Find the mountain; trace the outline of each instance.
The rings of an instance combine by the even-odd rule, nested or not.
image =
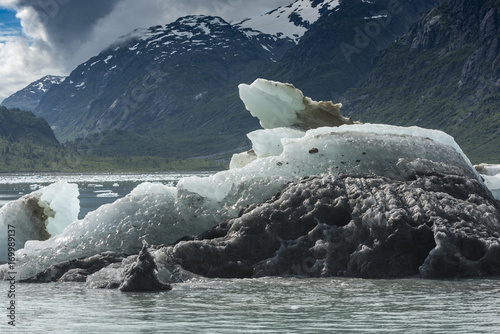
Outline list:
[[[359,120],[369,122],[381,122],[399,125],[416,125],[444,130],[453,136],[473,162],[483,162],[500,163],[500,152],[498,144],[500,140],[500,65],[500,3],[495,0],[478,0],[473,2],[464,0],[450,0],[426,13],[409,31],[406,35],[381,53],[373,69],[362,84],[344,95],[342,101],[344,105],[343,112]]]
[[[278,60],[294,43],[286,39],[282,39],[247,28],[241,30],[218,17],[208,16],[188,16],[166,25],[137,30],[120,38],[111,46],[75,69],[66,80],[48,91],[34,112],[48,120],[60,140],[65,141],[86,138],[100,144],[95,153],[110,154],[140,155],[144,154],[181,157],[216,153],[223,149],[232,149],[246,144],[245,136],[249,128],[258,128],[258,123],[244,109],[241,103],[235,99],[227,104],[227,96],[237,96],[237,83],[252,80],[255,70],[258,66]]]
[[[308,29],[320,18],[322,14],[329,12],[339,6],[339,0],[298,0],[288,5],[279,7],[265,14],[255,18],[248,18],[234,23],[234,25],[243,29],[248,28],[262,32],[276,37],[289,39],[297,43]]]
[[[437,0],[410,0],[403,3],[392,0],[367,1],[298,0],[257,18],[248,19],[231,24],[218,17],[206,16],[188,16],[166,25],[137,30],[120,38],[107,49],[76,68],[65,81],[49,90],[34,112],[48,120],[59,140],[80,147],[92,146],[94,154],[109,155],[151,155],[180,158],[210,156],[216,154],[226,155],[235,150],[240,151],[250,144],[245,134],[259,127],[258,121],[249,115],[238,97],[237,84],[244,82],[251,83],[257,76],[291,82],[315,99],[331,99],[331,91],[341,92],[354,86],[369,68],[377,51],[405,32],[412,22],[416,21],[426,8],[437,3]],[[346,58],[338,49],[338,44],[345,40],[356,44],[358,29],[367,29],[374,42],[352,55],[349,66],[345,66]]]
[[[401,2],[390,0],[311,1],[299,0],[287,6],[283,6],[260,17],[229,23],[220,18],[208,16],[189,16],[167,25],[137,30],[119,39],[110,47],[75,69],[65,81],[60,78],[43,78],[3,102],[8,105],[17,99],[19,108],[29,109],[27,98],[44,95],[34,113],[47,119],[61,141],[73,141],[74,146],[95,145],[94,153],[105,155],[154,155],[181,158],[222,153],[247,146],[246,133],[259,127],[257,121],[246,112],[237,95],[237,84],[261,77],[292,83],[316,100],[343,100],[343,113],[361,121],[420,126],[440,129],[452,134],[474,162],[499,162],[500,154],[497,149],[499,121],[495,111],[499,106],[499,55],[498,1],[483,0],[472,3],[463,0],[443,1],[434,0]],[[432,8],[416,24],[412,25],[426,9]],[[45,93],[48,85],[58,82]]]
[[[1,104],[8,108],[17,108],[22,110],[33,111],[38,106],[39,102],[42,97],[49,89],[52,85],[56,84],[60,84],[65,78],[64,76],[56,76],[48,75],[28,85],[28,86],[5,99]]]
[[[312,25],[299,41],[298,45],[288,52],[279,63],[276,63],[266,75],[267,78],[285,82],[290,82],[301,89],[305,95],[310,96],[317,100],[338,100],[347,89],[354,87],[367,75],[372,68],[374,60],[378,53],[407,32],[411,25],[417,21],[425,11],[443,2],[443,0],[408,0],[404,1],[390,0],[344,0],[337,6],[325,13]]]
[[[43,119],[35,116],[32,112],[15,109],[9,109],[3,106],[0,106],[0,138],[7,139],[11,142],[17,142],[27,140],[40,144],[50,146],[59,146],[59,143],[47,122]]]
[[[46,171],[54,171],[53,167],[63,160],[66,155],[47,122],[44,119],[36,117],[32,112],[15,109],[8,109],[4,106],[0,106],[0,172]]]

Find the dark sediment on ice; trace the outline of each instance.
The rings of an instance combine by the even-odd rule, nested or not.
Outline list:
[[[87,277],[88,276],[113,263],[120,263],[126,256],[125,254],[117,253],[108,251],[91,257],[67,261],[51,266],[33,277],[22,281],[28,283],[45,283],[59,281],[72,282],[85,282]]]
[[[471,277],[500,275],[500,214],[498,202],[493,199],[490,192],[478,181],[464,176],[430,174],[417,176],[407,181],[395,181],[376,176],[370,177],[336,177],[331,175],[310,177],[291,185],[266,203],[248,208],[241,216],[221,224],[204,233],[194,240],[184,241],[163,249],[170,261],[193,273],[209,277],[247,277],[296,275],[310,277],[343,276],[370,278],[420,277],[431,278]]]
[[[123,291],[154,291],[170,289],[170,285],[158,281],[156,270],[158,264],[171,271],[170,282],[184,280],[175,278],[177,272],[187,277],[191,274],[209,277],[239,278],[269,276],[329,277],[338,276],[369,278],[397,278],[402,277],[445,278],[500,276],[500,205],[477,179],[465,176],[430,173],[415,176],[408,181],[392,180],[378,176],[363,177],[324,175],[309,177],[288,185],[285,189],[264,203],[252,205],[241,212],[239,217],[223,222],[198,236],[185,238],[173,245],[159,248],[161,263],[157,263],[145,245],[140,254],[123,261],[123,256],[109,252],[83,260],[53,266],[29,281],[34,282],[45,282],[57,280],[82,280],[94,269],[81,273],[88,263],[100,262],[99,267],[114,267],[118,273],[113,280],[100,282],[99,287],[118,288]]]
[[[170,285],[159,281],[155,272],[157,268],[154,258],[149,251],[147,243],[144,242],[143,247],[138,257],[136,262],[125,271],[124,278],[119,288],[123,292],[149,292],[169,290],[172,289]]]

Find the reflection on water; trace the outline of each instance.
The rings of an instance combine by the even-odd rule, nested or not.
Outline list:
[[[500,333],[500,280],[492,279],[448,281],[410,279],[406,280],[371,280],[336,278],[325,279],[264,278],[252,280],[204,280],[181,284],[174,284],[172,291],[157,293],[122,293],[116,290],[87,290],[83,284],[60,284],[34,285],[18,284],[18,329],[26,332],[111,333],[333,333],[377,332],[394,333]]]

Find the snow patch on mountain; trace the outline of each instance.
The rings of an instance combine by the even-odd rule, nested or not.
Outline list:
[[[66,77],[64,76],[59,76],[47,75],[38,80],[37,80],[5,99],[1,104],[9,108],[17,108],[25,110],[33,111],[38,104],[40,99],[49,89],[53,85],[62,83]]]
[[[247,28],[282,38],[289,38],[297,43],[299,40],[313,23],[317,21],[324,12],[334,9],[339,6],[339,0],[325,0],[321,1],[313,0],[297,0],[289,5],[278,7],[278,8],[256,18],[247,18],[234,24],[244,30]],[[248,34],[252,31],[246,32]]]

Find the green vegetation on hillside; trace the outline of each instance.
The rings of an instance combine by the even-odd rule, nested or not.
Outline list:
[[[17,109],[8,109],[4,106],[0,106],[0,136],[8,139],[11,141],[16,141],[25,140],[49,146],[58,147],[59,143],[47,122],[43,118],[37,117],[31,112]]]
[[[471,6],[466,6],[457,1],[448,1],[429,13],[406,37],[384,50],[367,79],[357,87],[347,92],[344,97],[344,113],[362,122],[383,123],[405,126],[418,126],[445,131],[453,137],[473,163],[500,163],[500,113],[500,92],[495,83],[498,77],[495,63],[488,58],[490,47],[500,39],[489,21],[478,16],[479,7],[483,6],[480,13],[486,14],[492,1],[482,1]],[[479,24],[490,24],[487,29],[480,29]]]
[[[409,46],[397,43],[388,48],[386,55],[377,65],[377,79],[369,81],[348,93],[359,97],[349,111],[351,116],[362,122],[383,123],[406,126],[418,125],[422,127],[442,130],[453,136],[473,163],[487,162],[500,164],[500,152],[497,145],[491,145],[499,138],[500,124],[500,115],[494,114],[500,106],[500,96],[492,95],[474,103],[465,103],[462,98],[466,91],[458,85],[465,61],[474,51],[474,46],[467,45],[457,51],[441,56],[434,48],[421,54],[411,51]]]
[[[66,148],[57,149],[41,145],[36,145],[25,141],[13,143],[4,139],[0,139],[0,173],[43,172],[148,172],[193,171],[223,170],[227,168],[227,162],[204,159],[187,159],[177,160],[165,158],[145,156],[117,157],[108,157],[80,154]]]
[[[21,172],[150,172],[183,171],[219,170],[227,168],[227,162],[205,159],[172,159],[161,157],[131,155],[111,156],[99,156],[94,154],[92,146],[75,145],[71,147],[65,147],[60,145],[49,126],[44,119],[35,117],[33,113],[16,109],[11,110],[0,106],[0,172],[16,173]]]

